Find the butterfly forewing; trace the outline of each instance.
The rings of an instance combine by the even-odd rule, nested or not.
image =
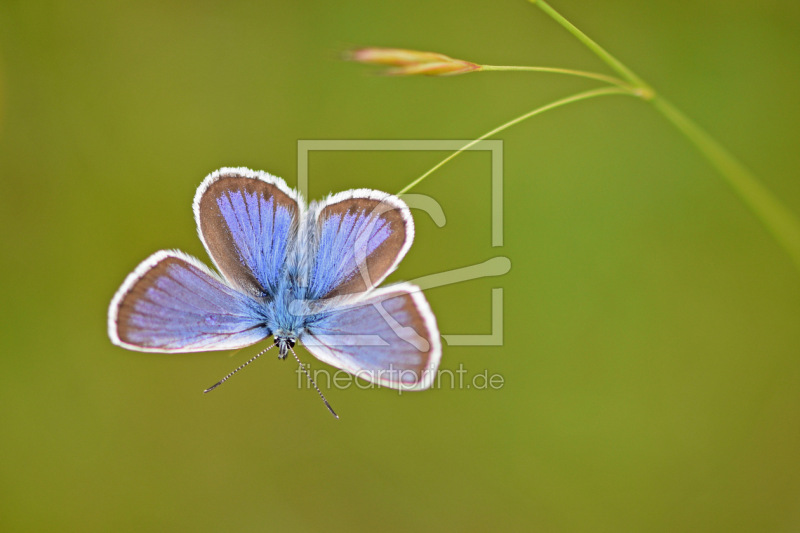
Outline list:
[[[161,251],[146,259],[125,281],[113,299],[109,311],[109,335],[115,344],[135,350],[162,352],[183,352],[234,349],[250,345],[267,337],[270,333],[253,309],[250,299],[222,282],[197,260],[178,252]]]
[[[389,387],[410,390],[420,390],[430,387],[441,358],[441,343],[434,315],[419,288],[410,284],[399,284],[389,287],[375,290],[357,303],[335,310],[309,328],[300,340],[312,354],[322,361],[347,371],[363,379]]]
[[[233,287],[256,297],[274,296],[287,255],[296,242],[297,222],[302,209],[298,195],[286,186],[283,180],[263,172],[256,172],[242,168],[224,168],[208,176],[198,190],[195,197],[194,208],[200,236],[209,254],[217,267]]]

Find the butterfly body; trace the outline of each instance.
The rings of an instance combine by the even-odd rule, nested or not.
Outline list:
[[[197,260],[179,252],[161,251],[148,258],[127,278],[112,301],[109,311],[109,335],[114,343],[130,349],[158,352],[183,352],[240,348],[272,336],[282,359],[298,341],[319,359],[363,378],[390,387],[417,390],[429,387],[442,352],[434,316],[420,290],[410,284],[376,287],[400,262],[413,241],[414,227],[408,207],[394,195],[366,189],[348,190],[306,207],[302,198],[279,178],[242,168],[224,168],[208,176],[200,186],[193,202],[199,235],[221,275],[214,273]]]

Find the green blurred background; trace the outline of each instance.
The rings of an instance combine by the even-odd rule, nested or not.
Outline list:
[[[294,363],[264,358],[208,397],[200,392],[258,350],[184,355],[139,354],[112,346],[106,335],[106,306],[125,276],[152,251],[175,247],[208,261],[196,233],[190,206],[196,187],[207,173],[232,164],[267,170],[296,184],[297,139],[469,139],[535,107],[597,84],[553,75],[488,73],[449,78],[386,78],[337,57],[353,45],[384,45],[436,51],[479,62],[604,69],[602,64],[539,10],[521,0],[368,2],[72,1],[0,0],[0,234],[2,238],[0,516],[1,531],[361,531],[526,529],[532,531],[800,531],[800,276],[785,253],[693,147],[646,104],[624,96],[598,99],[551,112],[505,132],[505,246],[491,248],[488,153],[465,153],[414,190],[439,200],[449,221],[442,229],[417,211],[417,242],[391,279],[402,281],[507,255],[513,264],[510,274],[426,291],[444,334],[490,333],[492,287],[505,288],[504,346],[444,348],[443,368],[502,374],[502,390],[437,390],[399,395],[390,390],[326,389],[342,420],[333,420],[313,392],[298,389]],[[800,78],[800,8],[794,1],[614,1],[553,6],[627,63],[741,158],[796,213],[800,213],[798,138]],[[313,152],[310,161],[311,198],[355,186],[397,191],[447,154],[432,152]]]

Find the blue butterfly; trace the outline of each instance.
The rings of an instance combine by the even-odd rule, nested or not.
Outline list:
[[[111,301],[108,318],[110,341],[124,348],[147,352],[175,353],[239,349],[271,337],[282,360],[298,341],[320,360],[378,385],[405,390],[420,390],[430,388],[441,358],[441,342],[434,315],[420,288],[406,282],[380,288],[376,286],[397,267],[413,242],[414,226],[409,208],[399,197],[367,188],[341,192],[306,207],[300,194],[272,175],[243,168],[223,168],[207,176],[195,194],[193,208],[200,238],[220,275],[181,251],[158,251],[143,262],[127,277]]]

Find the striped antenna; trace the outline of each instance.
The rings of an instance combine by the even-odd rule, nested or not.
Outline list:
[[[207,393],[213,390],[222,384],[226,381],[236,373],[248,365],[263,354],[276,346],[276,344],[272,344],[257,354],[249,360],[235,369],[215,384],[208,388],[202,392]]]
[[[292,347],[289,344],[289,348],[300,367],[306,375],[311,383],[330,412],[334,417],[338,421],[339,417],[335,412],[321,391],[318,387],[313,379],[305,367],[299,359]]]

